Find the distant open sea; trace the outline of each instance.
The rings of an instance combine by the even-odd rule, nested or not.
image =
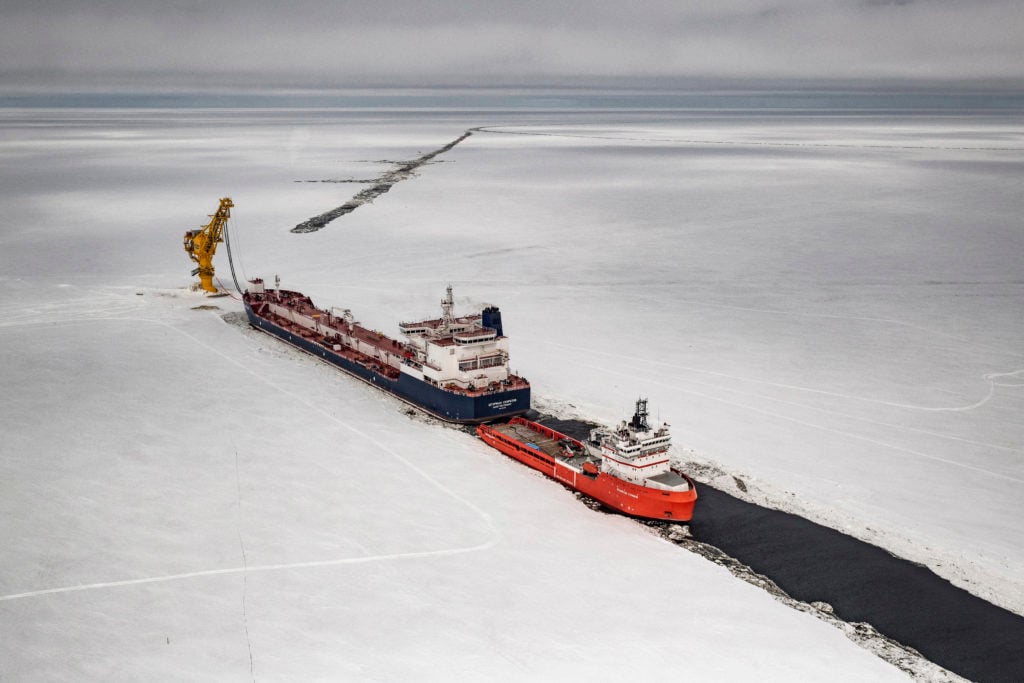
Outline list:
[[[0,108],[193,109],[198,108],[255,109],[317,109],[483,111],[698,111],[826,114],[843,112],[867,114],[995,114],[1024,113],[1024,93],[1013,92],[871,91],[741,91],[715,92],[635,90],[464,88],[453,89],[423,88],[419,89],[363,89],[323,92],[265,92],[261,93],[179,92],[170,93],[90,92],[0,93]]]

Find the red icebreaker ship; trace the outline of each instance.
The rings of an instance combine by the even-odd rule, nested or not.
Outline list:
[[[592,430],[590,440],[585,444],[541,424],[518,416],[503,424],[480,425],[476,432],[487,444],[613,509],[641,518],[690,521],[698,494],[691,479],[671,465],[668,453],[671,437],[666,423],[653,430],[647,423],[646,399],[639,399],[631,422],[623,422],[613,430],[599,428]]]

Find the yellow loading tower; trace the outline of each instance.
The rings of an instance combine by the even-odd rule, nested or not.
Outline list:
[[[230,197],[221,198],[218,210],[210,216],[212,220],[200,229],[187,231],[184,236],[184,248],[191,260],[198,264],[198,268],[192,270],[192,275],[199,275],[201,288],[207,292],[216,293],[217,289],[213,283],[214,269],[212,261],[217,245],[223,241],[223,234],[225,226],[230,216],[230,209],[234,206]]]

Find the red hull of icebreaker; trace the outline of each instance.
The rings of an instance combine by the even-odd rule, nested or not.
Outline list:
[[[673,470],[691,484],[687,491],[669,491],[642,486],[621,480],[604,472],[589,473],[582,468],[573,466],[566,460],[549,454],[499,430],[500,426],[482,424],[477,429],[478,434],[484,442],[511,457],[574,489],[579,491],[609,507],[635,517],[686,522],[692,519],[697,494],[692,481],[683,473]],[[568,440],[582,447],[581,443],[543,425],[518,417],[512,419],[512,423],[524,426],[541,437],[557,441]]]

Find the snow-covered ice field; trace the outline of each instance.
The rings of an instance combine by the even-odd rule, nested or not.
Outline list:
[[[741,477],[753,500],[796,511],[922,563],[982,597],[1022,613],[1024,438],[1024,126],[1013,116],[782,115],[686,113],[340,111],[0,110],[0,541],[0,680],[150,679],[607,680],[671,673],[704,679],[881,680],[905,676],[820,620],[796,611],[621,517],[593,512],[558,486],[455,429],[403,413],[403,405],[219,314],[241,310],[236,301],[193,295],[181,233],[204,223],[222,195],[234,198],[235,252],[247,276],[274,276],[320,303],[351,308],[365,325],[397,335],[397,322],[433,312],[450,281],[459,311],[500,304],[516,370],[531,380],[539,407],[611,423],[625,417],[638,394],[675,427],[675,457]],[[290,234],[294,224],[346,202],[363,185],[294,181],[369,178],[477,127],[490,125],[378,199],[312,234]],[[222,246],[217,276],[230,279]]]

